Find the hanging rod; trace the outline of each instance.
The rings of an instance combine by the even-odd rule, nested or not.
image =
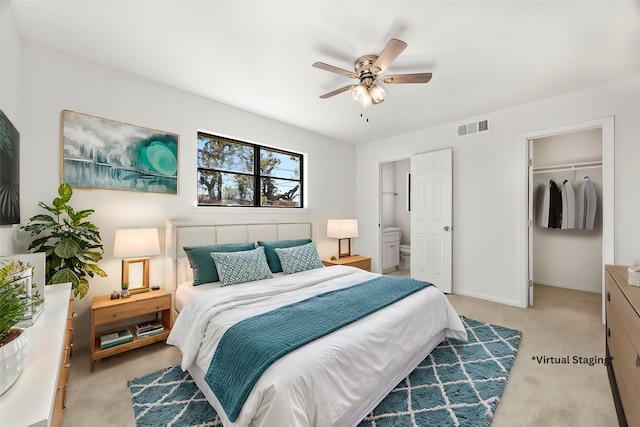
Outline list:
[[[571,164],[565,164],[549,166],[538,167],[533,169],[533,173],[545,173],[554,172],[571,171],[583,169],[598,168],[602,168],[602,161],[593,161],[591,162],[586,162]]]

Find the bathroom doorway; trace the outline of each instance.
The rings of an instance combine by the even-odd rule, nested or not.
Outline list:
[[[380,195],[380,247],[381,273],[393,275],[410,276],[410,263],[411,221],[409,207],[409,175],[411,166],[410,155],[405,157],[397,158],[380,162],[380,168],[379,173],[381,194]]]

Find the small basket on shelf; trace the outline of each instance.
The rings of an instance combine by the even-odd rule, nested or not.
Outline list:
[[[628,283],[632,285],[640,287],[640,267],[629,267],[628,270]]]

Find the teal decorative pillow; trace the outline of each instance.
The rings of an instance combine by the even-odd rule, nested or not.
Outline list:
[[[220,280],[217,271],[214,259],[209,255],[213,252],[227,252],[244,251],[254,249],[255,245],[252,243],[238,243],[214,245],[196,246],[188,246],[183,248],[188,258],[191,268],[192,266],[194,276],[193,285],[195,286],[207,283],[215,282]]]
[[[259,246],[258,248],[252,250],[236,252],[212,252],[211,256],[215,261],[218,273],[223,286],[265,279],[273,277],[268,265],[263,247]]]
[[[270,268],[273,273],[282,272],[282,268],[280,260],[278,256],[275,251],[276,248],[287,248],[304,245],[312,242],[311,239],[297,239],[293,240],[267,241],[258,241],[258,245],[264,247],[267,260]]]
[[[324,267],[318,255],[316,247],[314,243],[309,243],[304,245],[287,248],[276,248],[275,251],[279,258],[282,266],[282,270],[287,274],[290,274],[302,271]]]

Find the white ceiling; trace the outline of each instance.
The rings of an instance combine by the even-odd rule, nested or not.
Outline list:
[[[68,53],[353,144],[379,139],[446,123],[466,121],[495,111],[640,75],[640,1],[377,1],[155,1],[151,0],[107,1],[10,0],[18,29],[26,41],[48,46]],[[324,101],[318,96],[356,81],[311,66],[318,60],[351,71],[355,58],[367,54],[378,54],[392,37],[405,41],[409,46],[382,75],[412,72],[432,72],[434,76],[429,84],[384,85],[388,96],[383,103],[364,109],[352,100],[349,91]]]

